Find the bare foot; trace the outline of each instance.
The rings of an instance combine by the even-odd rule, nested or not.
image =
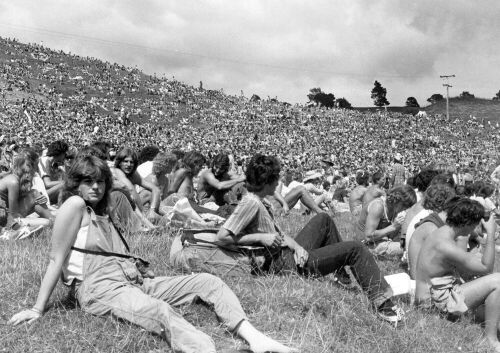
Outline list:
[[[272,352],[277,353],[287,353],[298,352],[298,350],[293,348],[288,347],[264,335],[258,342],[250,345],[250,350],[256,353]]]

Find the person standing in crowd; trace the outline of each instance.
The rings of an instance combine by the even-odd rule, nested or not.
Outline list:
[[[406,170],[402,163],[402,159],[403,159],[402,155],[400,153],[396,153],[394,156],[394,160],[392,168],[391,175],[390,185],[393,187],[405,184],[406,180]]]

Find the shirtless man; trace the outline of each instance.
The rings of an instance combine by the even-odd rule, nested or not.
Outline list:
[[[495,260],[495,239],[496,223],[493,215],[486,222],[484,218],[484,208],[476,201],[465,198],[461,198],[449,203],[446,208],[447,215],[446,224],[429,235],[422,247],[417,261],[416,290],[416,305],[429,305],[448,315],[460,315],[469,310],[475,310],[479,317],[484,315],[486,341],[496,352],[500,352],[500,343],[497,337],[500,318],[500,273],[492,273]],[[458,238],[472,233],[478,224],[482,225],[487,234],[486,244],[481,260],[474,254],[468,253],[456,243]],[[467,271],[484,276],[463,284],[455,269]]]
[[[202,205],[207,202],[214,201],[218,206],[222,206],[225,204],[233,204],[237,202],[238,186],[242,186],[242,184],[246,179],[245,175],[233,176],[229,174],[230,162],[228,155],[224,154],[217,154],[212,161],[211,168],[202,170],[199,177],[197,191],[199,203]]]
[[[182,160],[181,167],[173,173],[171,182],[169,184],[168,191],[168,195],[176,194],[179,197],[186,197],[190,200],[195,200],[193,180],[198,174],[206,163],[205,157],[200,152],[192,151],[185,154],[184,158]]]
[[[363,200],[362,202],[364,208],[373,200],[378,197],[385,195],[385,190],[382,188],[386,181],[386,177],[385,173],[379,171],[372,174],[372,185],[369,186],[363,196]]]
[[[159,188],[160,192],[160,200],[166,199],[168,190],[169,182],[167,174],[171,173],[173,169],[177,163],[177,159],[175,155],[161,152],[156,155],[152,161],[152,172],[144,178],[146,181],[151,183]],[[143,204],[146,205],[150,203],[152,198],[152,192],[146,189],[140,191],[139,195],[141,198]]]
[[[417,259],[422,246],[429,235],[437,229],[444,225],[446,220],[446,213],[444,209],[446,202],[456,195],[453,188],[445,184],[437,184],[429,187],[424,193],[422,206],[425,211],[421,213],[422,218],[417,222],[413,231],[407,234],[407,239],[406,248],[409,272],[412,279],[416,278]]]
[[[367,191],[368,183],[369,176],[367,172],[363,171],[356,174],[356,181],[358,185],[351,191],[349,198],[349,207],[351,212],[353,216],[358,217],[360,212],[362,208],[362,203],[363,197],[366,191]]]

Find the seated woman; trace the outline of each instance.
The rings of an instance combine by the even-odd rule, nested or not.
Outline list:
[[[228,328],[247,341],[254,352],[289,352],[293,350],[267,337],[250,324],[237,298],[224,282],[218,278],[208,274],[168,277],[144,278],[136,265],[137,258],[127,258],[127,245],[108,217],[108,199],[112,184],[112,175],[105,162],[93,156],[87,156],[76,159],[66,175],[65,190],[72,195],[60,207],[53,229],[50,261],[44,277],[34,306],[13,316],[8,323],[15,325],[26,321],[31,322],[41,317],[53,290],[61,276],[65,284],[71,287],[82,309],[86,312],[96,315],[111,315],[138,325],[167,339],[175,352],[215,352],[214,343],[210,337],[196,329],[171,307],[190,303],[199,298],[213,307],[217,315]]]
[[[357,224],[357,229],[360,237],[364,238],[366,243],[370,245],[375,255],[403,255],[403,249],[400,244],[399,238],[401,227],[405,219],[405,211],[416,203],[416,195],[414,190],[408,185],[399,185],[388,191],[387,196],[382,196],[374,199],[362,209]]]
[[[7,212],[7,226],[2,235],[2,239],[17,239],[27,237],[34,231],[41,230],[44,226],[48,226],[52,217],[51,213],[46,206],[47,198],[37,191],[32,189],[32,184],[36,163],[32,161],[31,156],[26,150],[17,155],[14,159],[12,167],[12,172],[0,180],[0,197],[4,208]],[[41,218],[25,218],[29,215],[35,211]]]
[[[323,276],[332,273],[346,277],[344,266],[350,266],[355,277],[368,296],[380,317],[391,322],[398,322],[402,317],[401,310],[391,301],[392,291],[380,271],[373,257],[364,245],[355,241],[343,241],[332,218],[324,213],[316,215],[299,233],[294,239],[283,233],[275,222],[265,197],[273,194],[278,184],[280,169],[280,163],[274,156],[256,155],[249,162],[246,172],[246,181],[248,192],[243,198],[233,213],[210,241],[210,234],[206,233],[194,234],[192,238],[178,236],[172,245],[171,254],[171,262],[176,266],[191,271],[206,271],[229,275],[242,275],[266,273],[284,273],[292,271],[308,276]],[[262,254],[249,254],[246,247],[241,252],[237,246],[257,246],[264,247]]]
[[[57,204],[59,194],[63,187],[63,169],[64,163],[69,146],[65,141],[58,140],[51,143],[48,147],[46,156],[41,158],[38,165],[38,171],[43,180],[51,204]]]
[[[129,148],[125,147],[118,152],[115,161],[115,169],[112,170],[114,180],[113,184],[115,189],[119,188],[123,191],[129,194],[130,198],[134,201],[138,209],[142,212],[143,210],[143,203],[135,188],[136,184],[151,192],[150,208],[146,218],[151,219],[156,219],[161,212],[159,207],[161,200],[161,193],[158,187],[146,179],[141,177],[137,171],[138,163],[138,156],[136,152]]]

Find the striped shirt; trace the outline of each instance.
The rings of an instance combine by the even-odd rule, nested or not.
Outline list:
[[[276,226],[272,215],[261,199],[256,195],[252,193],[247,193],[242,199],[234,211],[224,224],[223,227],[233,234],[239,236],[256,233],[273,233],[280,232],[278,227]]]

